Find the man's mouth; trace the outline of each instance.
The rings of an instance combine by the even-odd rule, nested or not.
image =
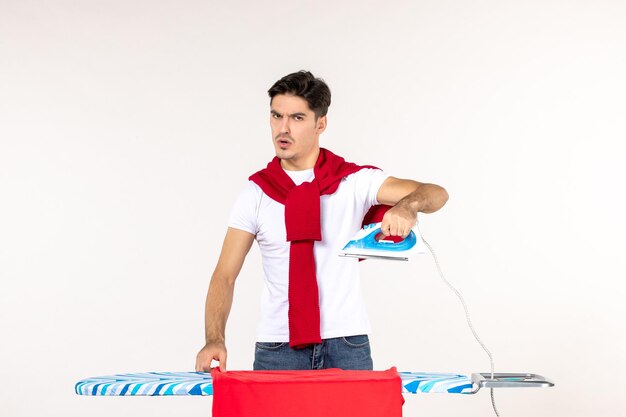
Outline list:
[[[292,142],[288,139],[286,138],[280,138],[277,140],[277,144],[282,148],[285,148],[289,146]]]

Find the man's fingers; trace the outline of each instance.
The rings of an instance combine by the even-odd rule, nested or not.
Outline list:
[[[206,372],[208,368],[210,371],[210,362],[208,366],[206,364],[201,358],[198,358],[196,362],[196,364],[195,368],[196,372]]]
[[[226,360],[227,356],[226,352],[220,352],[218,355],[219,367],[221,372],[225,372],[226,370]]]
[[[385,216],[381,225],[381,232],[386,236],[393,236],[397,235],[397,218],[396,218],[392,216]]]
[[[406,224],[404,228],[403,238],[406,238],[410,233],[415,226],[416,225],[416,221],[414,221]]]
[[[400,236],[406,238],[410,233],[415,223],[412,224],[408,221],[404,219],[398,218],[394,218],[386,221],[381,224],[381,231],[384,236]]]
[[[401,236],[404,227],[403,224],[403,220],[399,217],[395,216],[390,219],[389,224],[389,235],[394,236]]]
[[[397,225],[395,225],[395,222],[391,219],[384,219],[381,225],[381,233],[385,236],[394,236],[396,233],[397,229]]]
[[[195,368],[197,372],[210,372],[212,363],[214,360],[219,362],[219,367],[221,371],[226,371],[226,360],[227,356],[225,346],[211,346],[207,345],[201,350],[197,356]]]
[[[384,236],[400,236],[406,238],[416,223],[416,219],[407,218],[406,216],[401,216],[395,213],[396,212],[392,213],[391,210],[384,215],[381,225],[381,231]]]

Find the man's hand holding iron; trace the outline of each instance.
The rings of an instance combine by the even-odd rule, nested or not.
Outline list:
[[[440,209],[448,201],[448,194],[445,189],[435,184],[421,183],[411,180],[406,180],[393,177],[388,177],[383,184],[378,192],[377,199],[379,203],[394,206],[385,213],[382,221],[381,230],[385,236],[400,236],[404,238],[408,235],[417,222],[417,212],[431,213]]]

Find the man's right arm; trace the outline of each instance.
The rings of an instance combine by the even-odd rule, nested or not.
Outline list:
[[[226,371],[227,352],[225,344],[225,331],[226,323],[232,304],[235,281],[240,271],[246,256],[250,249],[254,239],[254,235],[245,231],[233,228],[228,228],[217,265],[211,279],[205,305],[205,345],[197,355],[195,368],[197,372],[210,371],[212,359],[218,361],[221,371]]]

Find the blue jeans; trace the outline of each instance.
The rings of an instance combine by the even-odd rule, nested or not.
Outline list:
[[[325,339],[320,344],[316,344],[300,349],[291,349],[288,342],[256,342],[253,370],[310,370],[336,368],[347,370],[373,370],[373,365],[368,335],[358,335],[344,337]]]

